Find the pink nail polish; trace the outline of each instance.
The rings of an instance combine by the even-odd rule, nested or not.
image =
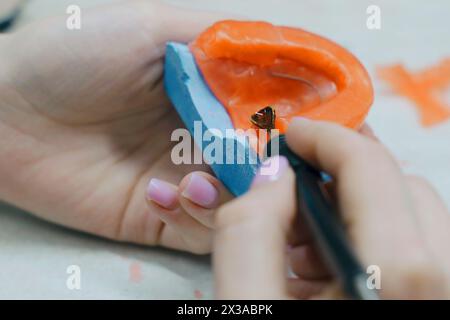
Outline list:
[[[252,187],[268,182],[278,180],[282,175],[289,167],[289,163],[286,157],[277,155],[268,159],[262,163],[252,183]]]
[[[206,178],[199,174],[193,173],[190,177],[189,181],[186,187],[182,192],[182,196],[188,199],[198,205],[207,208],[212,208],[218,203],[219,193],[215,186],[209,182]]]
[[[177,199],[177,194],[176,190],[174,190],[173,186],[166,182],[155,178],[150,180],[147,189],[147,197],[151,200],[163,207],[168,209],[172,208],[176,205]]]

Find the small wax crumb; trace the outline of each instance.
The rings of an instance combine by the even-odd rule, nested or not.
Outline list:
[[[142,271],[141,265],[137,262],[132,262],[129,267],[129,281],[133,283],[139,283],[143,280]]]
[[[201,299],[203,298],[203,294],[202,291],[199,290],[199,289],[195,289],[197,290],[194,290],[194,295],[196,299]]]

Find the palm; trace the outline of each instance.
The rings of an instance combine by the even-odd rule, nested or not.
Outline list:
[[[27,203],[21,205],[38,213],[45,218],[72,227],[111,238],[149,244],[158,243],[163,225],[158,218],[149,211],[144,199],[146,185],[150,176],[158,176],[176,183],[188,172],[193,169],[186,166],[175,166],[170,159],[170,135],[173,130],[182,126],[175,112],[165,96],[162,83],[163,50],[166,39],[156,25],[149,20],[149,11],[156,8],[140,2],[134,4],[98,9],[84,15],[82,29],[78,31],[69,31],[65,25],[65,19],[57,19],[18,33],[15,37],[16,46],[14,52],[21,52],[20,56],[14,57],[18,71],[13,74],[27,74],[27,79],[21,78],[16,89],[26,101],[27,112],[32,113],[21,120],[22,134],[36,138],[33,153],[28,156],[29,165],[21,173],[19,179],[32,182],[23,185]],[[174,37],[187,37],[182,34]]]

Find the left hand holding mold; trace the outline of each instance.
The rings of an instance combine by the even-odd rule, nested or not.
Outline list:
[[[164,50],[167,40],[187,42],[193,39],[198,33],[217,19],[214,15],[179,9],[149,1],[131,1],[84,11],[81,30],[67,30],[65,17],[48,19],[0,37],[0,135],[5,138],[0,144],[0,199],[35,213],[45,219],[69,227],[116,240],[151,245],[157,244],[177,249],[201,253],[209,251],[210,223],[204,217],[196,218],[199,213],[207,215],[208,211],[189,203],[180,195],[180,205],[176,211],[178,219],[164,223],[160,218],[161,208],[146,205],[145,192],[150,177],[158,177],[178,184],[186,174],[196,170],[209,170],[206,166],[175,166],[170,159],[171,144],[170,137],[173,130],[183,126],[165,95],[162,83]],[[216,180],[209,188],[211,197],[215,188],[227,194]],[[194,189],[206,185],[200,174],[195,180]],[[202,203],[208,207],[219,205],[220,198],[211,203]],[[178,192],[178,187],[169,184],[171,190]],[[184,193],[188,196],[195,199],[196,194]],[[191,229],[197,231],[193,241]]]

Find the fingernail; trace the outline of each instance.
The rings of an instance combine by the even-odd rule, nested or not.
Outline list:
[[[286,157],[277,155],[268,159],[262,163],[252,183],[252,187],[268,182],[278,180],[282,175],[289,167],[289,163]]]
[[[169,209],[175,206],[177,199],[177,193],[172,186],[168,183],[158,179],[154,178],[150,180],[147,189],[147,197],[159,205],[165,208]]]
[[[182,192],[182,196],[188,199],[196,204],[206,208],[213,208],[217,202],[219,197],[219,193],[215,186],[204,177],[201,175],[196,173],[192,173],[190,177],[189,181],[186,187]]]

